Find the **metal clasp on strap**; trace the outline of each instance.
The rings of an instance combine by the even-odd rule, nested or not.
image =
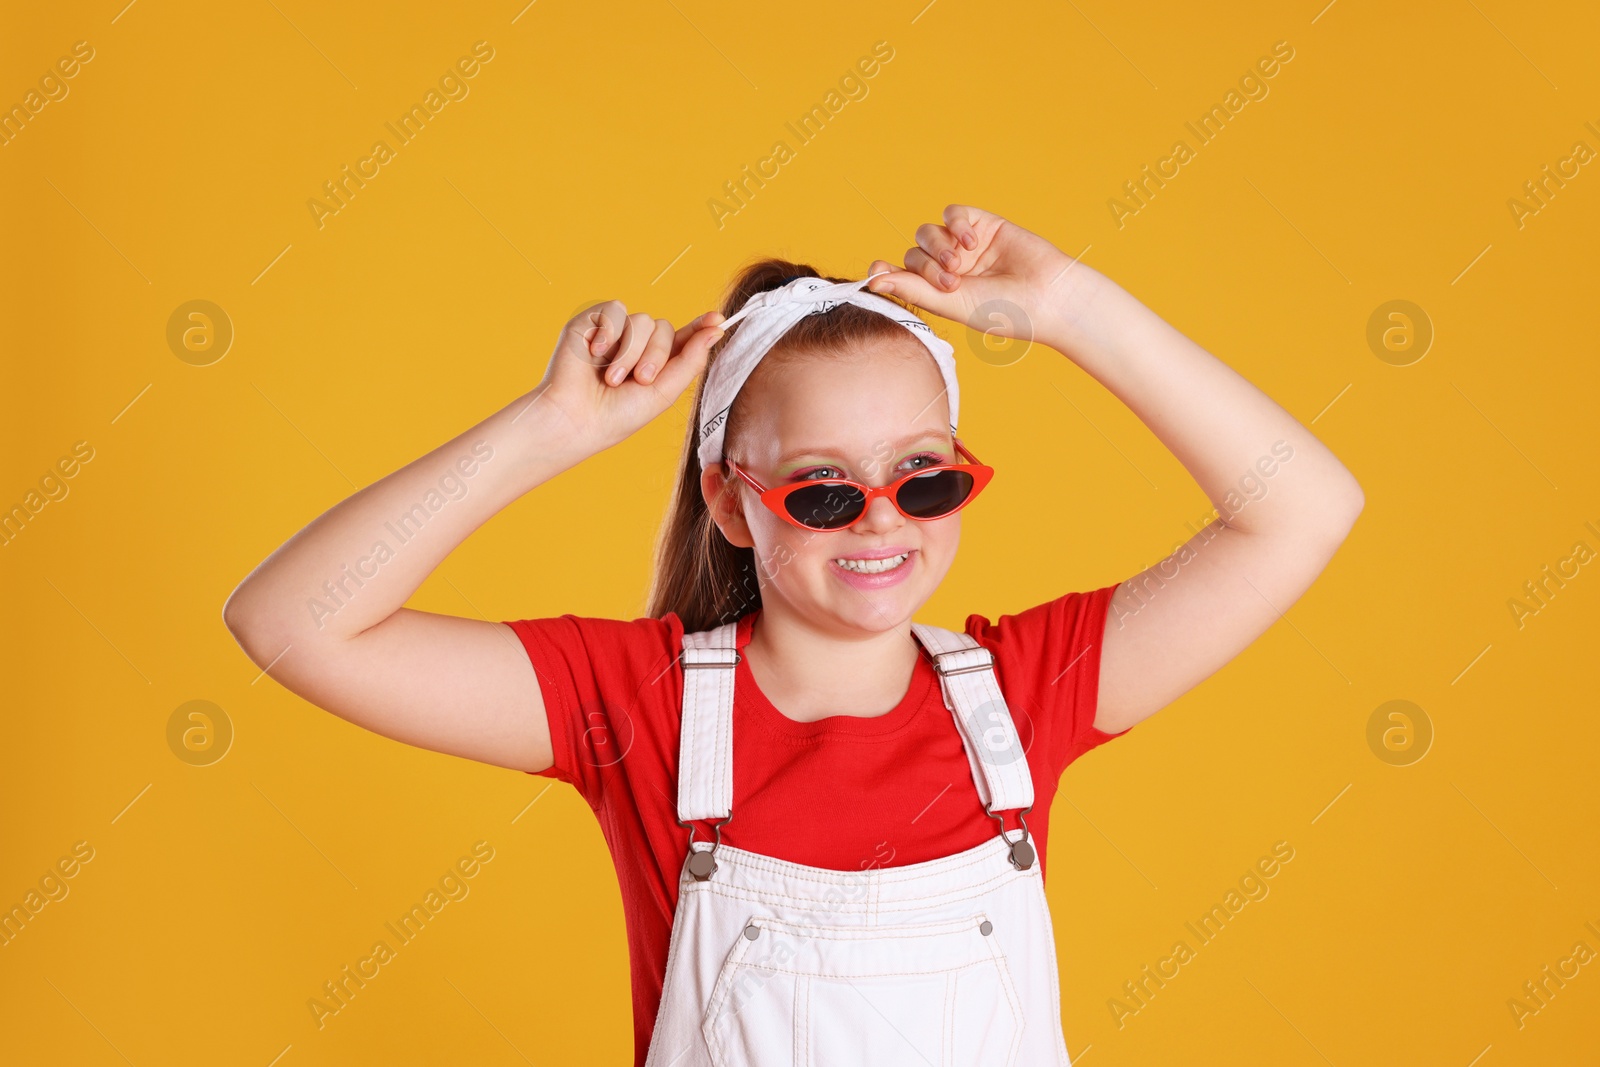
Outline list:
[[[931,653],[934,669],[943,676],[949,676],[992,669],[994,662],[994,655],[989,649],[981,647],[965,648],[938,653]],[[958,667],[946,667],[942,657],[951,656],[968,656],[973,653],[982,653],[984,662]]]
[[[1020,809],[1018,813],[1022,836],[1014,841],[1007,837],[1003,817],[994,813],[992,809],[985,805],[985,812],[1001,824],[1000,836],[1009,846],[1009,860],[1019,870],[1026,870],[1031,867],[1036,857],[1036,851],[1029,840],[1030,836],[1025,819],[1025,814],[1032,810],[1033,805],[1029,804],[1026,808]]]
[[[731,813],[726,817],[713,824],[715,836],[711,849],[698,851],[693,848],[694,840],[694,824],[674,817],[679,826],[690,829],[689,844],[689,853],[686,859],[686,866],[690,874],[698,881],[707,881],[717,868],[713,853],[720,844],[720,830],[732,817]]]
[[[684,669],[697,668],[735,668],[742,658],[737,649],[694,648],[685,650],[682,665]],[[707,652],[732,652],[733,657],[731,661],[721,660],[693,661],[687,658],[690,652],[700,653]]]

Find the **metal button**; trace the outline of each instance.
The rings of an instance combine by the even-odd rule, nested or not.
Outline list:
[[[1020,840],[1011,844],[1010,859],[1014,867],[1020,870],[1028,870],[1035,861],[1036,855],[1034,848],[1027,840]]]
[[[992,933],[993,925],[990,921],[985,920],[979,925],[979,930],[982,935],[988,936]]]
[[[750,940],[755,940],[759,935],[760,929],[752,923],[746,926],[743,931],[744,937]]]
[[[709,850],[698,850],[691,853],[687,861],[687,867],[690,873],[696,880],[703,881],[707,880],[716,868],[716,863]]]

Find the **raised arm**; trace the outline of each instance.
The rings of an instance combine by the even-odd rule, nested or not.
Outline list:
[[[1114,282],[1079,263],[1070,273],[1085,271],[1076,288],[1063,291],[1054,304],[1066,314],[1046,317],[1046,341],[1102,383],[1140,418],[1187,469],[1220,514],[1161,561],[1122,582],[1110,605],[1103,641],[1096,726],[1107,733],[1120,731],[1155,713],[1228,663],[1285,614],[1329,563],[1361,512],[1365,496],[1353,475],[1310,430],[1243,377],[1178,331]]]
[[[531,773],[552,765],[551,742],[540,689],[519,639],[501,623],[416,611],[402,606],[440,562],[475,529],[507,505],[562,471],[621,440],[665,410],[702,368],[721,316],[709,313],[675,332],[667,320],[628,314],[621,302],[613,301],[583,311],[565,325],[540,385],[460,435],[329,509],[275,550],[240,583],[223,607],[223,620],[250,659],[293,693],[359,726],[408,744]]]
[[[1109,608],[1101,655],[1097,728],[1116,733],[1152,715],[1228,663],[1284,614],[1323,570],[1363,509],[1364,496],[1355,478],[1305,426],[1240,375],[1198,346],[1110,279],[1062,252],[1048,241],[994,214],[964,205],[949,205],[942,225],[923,225],[901,271],[871,284],[943,316],[1006,336],[1037,340],[1064,354],[1124,402],[1183,464],[1219,511],[1219,517],[1166,558],[1122,583]],[[1015,309],[1010,316],[986,317],[1000,300]],[[880,259],[870,270],[895,269]]]

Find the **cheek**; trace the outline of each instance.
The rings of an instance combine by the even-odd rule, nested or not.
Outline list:
[[[946,570],[953,561],[959,545],[961,528],[959,514],[947,519],[925,524],[920,546],[925,562],[933,568],[940,571]]]
[[[785,570],[800,562],[820,564],[826,563],[826,544],[821,538],[807,533],[769,513],[756,519],[751,531],[758,566],[767,579],[783,581]]]
[[[960,541],[962,516],[958,513],[944,519],[922,524],[923,530],[922,542],[929,552],[937,552],[946,556],[953,555]]]

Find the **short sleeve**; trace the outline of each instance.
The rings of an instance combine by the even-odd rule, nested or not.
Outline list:
[[[553,754],[553,766],[536,774],[572,784],[597,813],[604,802],[608,774],[631,744],[639,715],[649,712],[638,705],[652,687],[638,685],[640,679],[659,674],[670,663],[674,614],[663,619],[641,618],[630,621],[569,615],[506,622],[520,640],[530,660],[545,706]]]
[[[1130,730],[1107,733],[1094,726],[1098,705],[1102,641],[1112,599],[1121,582],[1091,591],[1069,593],[1015,614],[1002,615],[992,624],[983,615],[968,615],[967,632],[995,651],[999,678],[1008,703],[1020,702],[1024,710],[1037,719],[1033,727],[1055,777],[1079,756]]]

